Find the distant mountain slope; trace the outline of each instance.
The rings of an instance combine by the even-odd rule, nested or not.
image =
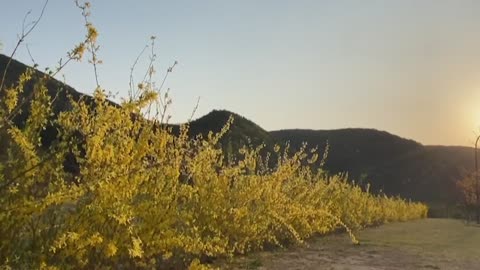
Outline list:
[[[50,97],[51,96],[53,113],[57,114],[71,109],[69,98],[70,97],[75,100],[84,99],[88,103],[92,101],[92,97],[81,93],[69,86],[55,79],[50,77],[46,83],[47,90]],[[30,101],[33,97],[33,89],[35,82],[45,77],[47,75],[39,70],[34,70],[31,80],[26,83],[19,98],[18,104],[20,104],[21,110],[14,114],[14,117],[11,119],[15,125],[22,127],[25,123],[30,111]],[[6,69],[6,73],[4,87],[6,88],[17,85],[19,77],[30,67],[14,59],[11,59],[7,56],[0,54],[0,81]],[[41,135],[43,145],[47,146],[51,144],[51,143],[57,135],[57,128],[48,124]],[[0,130],[0,159],[2,159],[4,145],[3,144],[4,141],[3,136],[7,136],[5,130]],[[0,90],[0,101],[4,98],[5,92]]]
[[[298,148],[302,142],[306,142],[311,146],[319,145],[319,150],[323,151],[327,139],[330,147],[328,157],[325,165],[326,169],[334,173],[339,172],[348,172],[350,177],[358,182],[369,182],[376,191],[382,190],[386,193],[392,195],[400,195],[407,198],[425,201],[447,201],[452,202],[458,199],[459,195],[455,188],[455,183],[466,170],[471,170],[473,162],[473,149],[467,147],[445,146],[424,146],[414,141],[405,139],[385,132],[371,129],[340,129],[338,130],[283,130],[269,132],[276,139],[282,141],[290,141],[293,148]]]
[[[473,149],[466,147],[444,146],[424,146],[414,141],[405,139],[386,132],[370,129],[306,130],[284,130],[268,132],[253,122],[237,114],[224,110],[215,110],[191,122],[189,134],[193,136],[200,134],[206,135],[209,131],[217,132],[224,126],[231,114],[235,119],[229,131],[221,141],[222,146],[227,152],[236,153],[240,147],[250,142],[253,147],[263,143],[267,145],[266,150],[272,150],[274,143],[284,144],[288,140],[294,149],[298,149],[302,142],[308,142],[310,147],[319,146],[319,151],[323,151],[326,141],[329,141],[330,149],[325,168],[333,173],[342,172],[348,172],[350,178],[358,182],[371,183],[373,190],[377,191],[381,189],[390,196],[398,194],[406,198],[432,202],[453,202],[458,199],[458,194],[455,188],[455,181],[459,179],[465,170],[473,170]],[[55,113],[70,109],[67,95],[71,95],[75,100],[83,97],[89,100],[90,96],[82,94],[71,87],[59,81],[53,79],[48,82],[47,86],[50,96],[57,96],[53,105]],[[24,72],[27,66],[13,59],[6,75],[6,84],[10,85],[16,82],[20,74]],[[0,54],[0,73],[2,75],[9,58]],[[15,119],[15,123],[22,123],[28,114],[26,109]],[[43,136],[47,139],[54,137],[55,128],[48,128]],[[24,95],[31,93],[31,84],[26,86]],[[37,71],[34,76],[41,77],[44,73]],[[173,125],[174,130],[178,130],[178,126]]]
[[[410,152],[415,151],[422,147],[420,144],[414,141],[404,139],[386,132],[370,129],[350,129],[328,130],[306,130],[296,129],[294,130],[283,130],[269,132],[276,139],[282,141],[289,141],[292,147],[299,148],[303,142],[307,142],[310,147],[320,146],[318,147],[323,150],[327,141],[328,141],[330,149],[329,157],[327,163],[332,171],[338,172],[345,171],[345,167],[340,163],[350,164],[354,165],[348,169],[355,171],[359,170],[363,171],[375,164],[385,163],[385,156],[398,156]],[[368,160],[364,158],[368,156]]]
[[[67,110],[70,108],[67,96],[70,96],[76,100],[82,97],[89,99],[91,98],[90,96],[80,93],[73,88],[51,77],[47,82],[47,86],[48,92],[51,97],[56,97],[53,104],[54,112],[57,113],[60,111]],[[30,67],[14,59],[12,59],[7,70],[5,82],[5,86],[11,86],[16,84],[18,79],[26,70],[26,69]],[[46,74],[36,69],[33,75],[34,80],[27,83],[24,89],[23,97],[27,97],[32,93],[33,81],[42,77]],[[10,60],[11,59],[7,56],[0,54],[0,76],[2,76]],[[24,113],[22,117],[26,117],[29,111],[24,111],[29,108],[27,106],[23,108]],[[0,93],[0,98],[1,98],[4,93]]]
[[[274,141],[268,132],[253,122],[237,114],[224,110],[214,110],[209,113],[191,122],[189,131],[191,135],[201,134],[205,135],[210,131],[219,132],[227,122],[230,116],[233,116],[233,122],[225,137],[221,140],[225,143],[231,143],[233,147],[237,149],[242,146],[250,144],[256,146],[264,143],[269,146],[273,146]]]

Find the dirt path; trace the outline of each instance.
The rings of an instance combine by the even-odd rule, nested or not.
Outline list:
[[[252,254],[246,257],[236,258],[229,263],[222,265],[221,269],[305,269],[358,270],[375,270],[386,269],[390,270],[439,269],[458,270],[480,269],[480,227],[472,225],[465,225],[462,221],[439,219],[427,219],[416,221],[383,225],[379,227],[366,229],[356,234],[362,243],[357,246],[352,245],[347,236],[343,234],[334,235],[312,239],[306,247],[292,247],[287,249],[270,252],[263,252]]]

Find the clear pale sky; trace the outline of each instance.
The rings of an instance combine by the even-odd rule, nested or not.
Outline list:
[[[157,36],[158,73],[156,79],[160,81],[168,65],[178,59],[179,64],[167,82],[174,100],[170,112],[173,116],[173,122],[183,122],[189,117],[198,97],[202,97],[196,117],[215,109],[227,109],[249,118],[267,130],[294,128],[325,129],[360,127],[380,129],[427,144],[471,145],[480,123],[480,1],[441,0],[355,1],[292,1],[227,1],[174,1],[92,0],[92,20],[100,32],[100,57],[104,62],[99,69],[101,86],[125,97],[128,87],[130,67],[152,34]],[[44,17],[33,34],[26,41],[35,59],[41,67],[52,66],[84,37],[83,18],[71,0],[50,0]],[[32,9],[32,18],[39,14],[43,0],[0,0],[0,40],[3,45],[1,53],[9,54],[21,30],[22,20],[28,10]],[[86,63],[78,64],[74,63],[64,70],[67,83],[82,92],[91,93],[95,85],[92,69]],[[16,56],[20,60],[32,64],[24,45]]]

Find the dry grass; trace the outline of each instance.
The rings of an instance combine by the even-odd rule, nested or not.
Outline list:
[[[357,233],[361,242],[359,246],[352,245],[347,235],[340,234],[312,239],[307,246],[291,248],[269,252],[256,253],[246,257],[238,258],[226,264],[221,263],[221,268],[232,269],[326,269],[339,270],[354,269],[363,270],[392,269],[396,270],[405,269],[480,269],[480,227],[475,225],[467,225],[461,221],[444,219],[426,219],[408,222],[389,224],[374,228],[369,228]]]

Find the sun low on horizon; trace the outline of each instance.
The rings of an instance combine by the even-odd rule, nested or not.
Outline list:
[[[176,269],[180,270],[263,269],[350,270],[480,269],[480,1],[474,0],[321,0],[182,0],[104,1],[100,0],[17,0],[0,2],[0,35],[0,269]]]

